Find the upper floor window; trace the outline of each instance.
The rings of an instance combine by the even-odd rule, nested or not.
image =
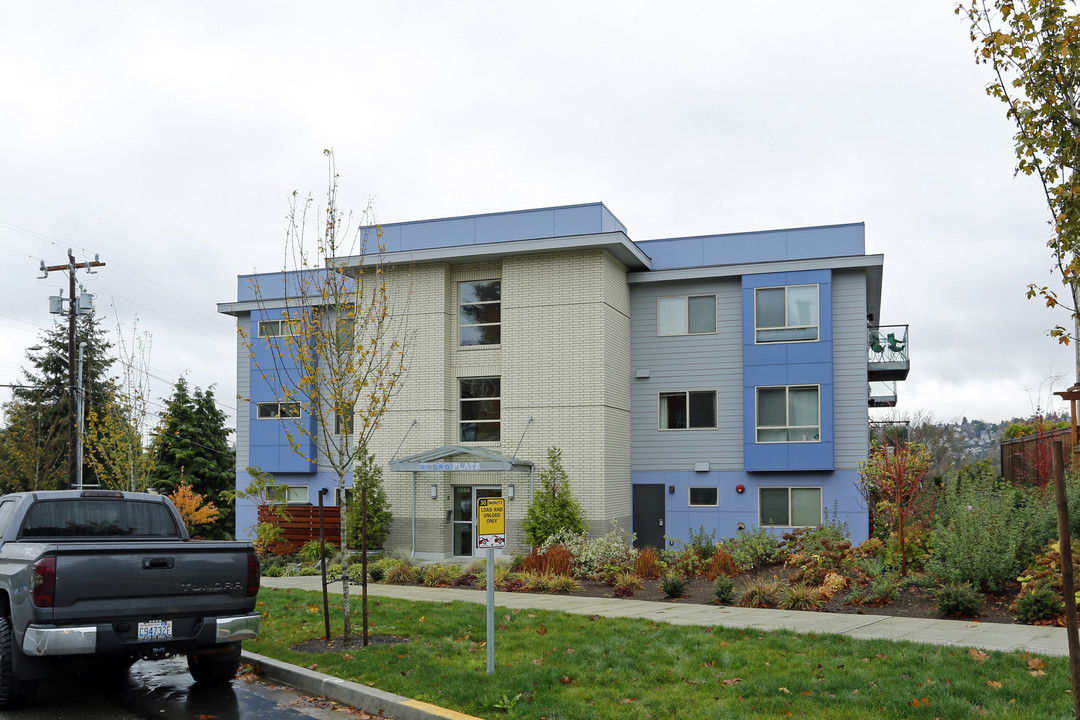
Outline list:
[[[716,295],[697,295],[699,296],[661,297],[657,299],[657,336],[711,333],[716,332]]]
[[[295,320],[284,319],[280,320],[267,320],[258,322],[258,333],[259,337],[281,337],[295,335],[298,329],[298,324]]]
[[[257,405],[257,419],[264,419],[300,418],[301,414],[301,408],[299,403],[295,402],[259,402]]]
[[[784,386],[780,387],[757,387],[757,399],[756,441],[759,443],[820,442],[820,394],[818,386]]]
[[[459,321],[460,345],[467,346],[501,344],[501,280],[487,280],[482,281],[459,283]]]
[[[799,285],[785,287],[757,288],[755,292],[755,322],[756,342],[761,343],[775,342],[814,341],[819,338],[819,285]]]
[[[659,430],[685,429],[713,429],[717,427],[716,416],[716,391],[681,391],[679,392],[660,392],[659,397]]]
[[[460,379],[460,440],[464,442],[496,442],[500,440],[501,413],[500,378],[496,377]]]
[[[816,527],[822,523],[822,491],[820,487],[764,487],[759,489],[759,526],[764,527]]]

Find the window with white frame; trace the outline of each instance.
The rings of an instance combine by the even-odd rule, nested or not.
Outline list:
[[[460,386],[459,438],[464,442],[496,442],[500,440],[501,416],[500,377],[483,377],[481,378],[463,378],[459,380]]]
[[[759,525],[763,527],[815,527],[822,523],[822,491],[820,487],[761,487],[759,491]]]
[[[781,287],[759,288],[755,289],[755,338],[758,343],[807,341],[819,340],[819,286],[815,284]]]
[[[677,391],[677,392],[659,392],[658,428],[662,430],[707,429],[715,429],[717,425],[716,402],[716,391]]]
[[[459,283],[459,342],[461,346],[493,345],[501,343],[501,280],[486,280]]]
[[[272,504],[309,504],[309,487],[305,485],[273,485],[266,488],[266,492],[267,500]]]
[[[718,506],[718,487],[689,487],[689,507],[714,507]]]
[[[676,297],[661,297],[657,299],[657,335],[662,336],[713,333],[716,332],[716,295],[695,295]]]
[[[779,443],[820,442],[820,391],[818,386],[782,386],[780,387],[757,387],[756,392],[756,443]]]
[[[296,402],[259,402],[257,405],[257,419],[270,419],[299,418],[301,414],[300,404]]]
[[[283,319],[281,320],[267,320],[258,322],[258,337],[282,337],[294,335],[297,332],[298,324],[295,320]]]

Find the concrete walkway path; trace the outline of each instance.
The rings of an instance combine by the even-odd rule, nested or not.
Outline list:
[[[864,615],[748,608],[528,593],[495,592],[495,606],[511,609],[539,609],[611,617],[635,617],[674,624],[750,628],[761,631],[783,629],[801,633],[829,633],[863,639],[899,640],[1001,651],[1023,651],[1041,655],[1069,655],[1064,628],[936,619],[906,618],[868,614]],[[413,601],[445,602],[460,601],[486,604],[486,593],[475,590],[371,584],[367,585],[369,596],[395,598]],[[321,590],[321,579],[317,576],[284,578],[262,578],[263,587]],[[341,593],[341,583],[330,583],[328,589],[336,594]],[[360,596],[360,586],[354,586],[349,595]]]

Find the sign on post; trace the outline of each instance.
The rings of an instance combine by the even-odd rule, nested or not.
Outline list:
[[[505,505],[505,499],[500,497],[477,498],[477,549],[487,549],[504,548],[506,538]]]

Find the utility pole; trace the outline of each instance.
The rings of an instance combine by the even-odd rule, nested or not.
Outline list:
[[[40,270],[44,273],[39,279],[47,278],[49,271],[68,273],[69,287],[69,295],[66,310],[63,297],[50,297],[50,313],[55,314],[66,315],[69,321],[68,334],[68,366],[69,374],[68,391],[71,404],[71,414],[69,418],[69,449],[68,478],[70,487],[76,487],[79,481],[79,461],[77,449],[80,441],[79,430],[80,426],[78,392],[76,356],[76,315],[88,314],[92,312],[92,295],[84,293],[76,297],[76,271],[81,268],[91,273],[98,267],[104,267],[105,263],[99,261],[96,254],[94,261],[76,264],[72,249],[68,249],[68,264],[60,265],[46,266],[42,260]]]

